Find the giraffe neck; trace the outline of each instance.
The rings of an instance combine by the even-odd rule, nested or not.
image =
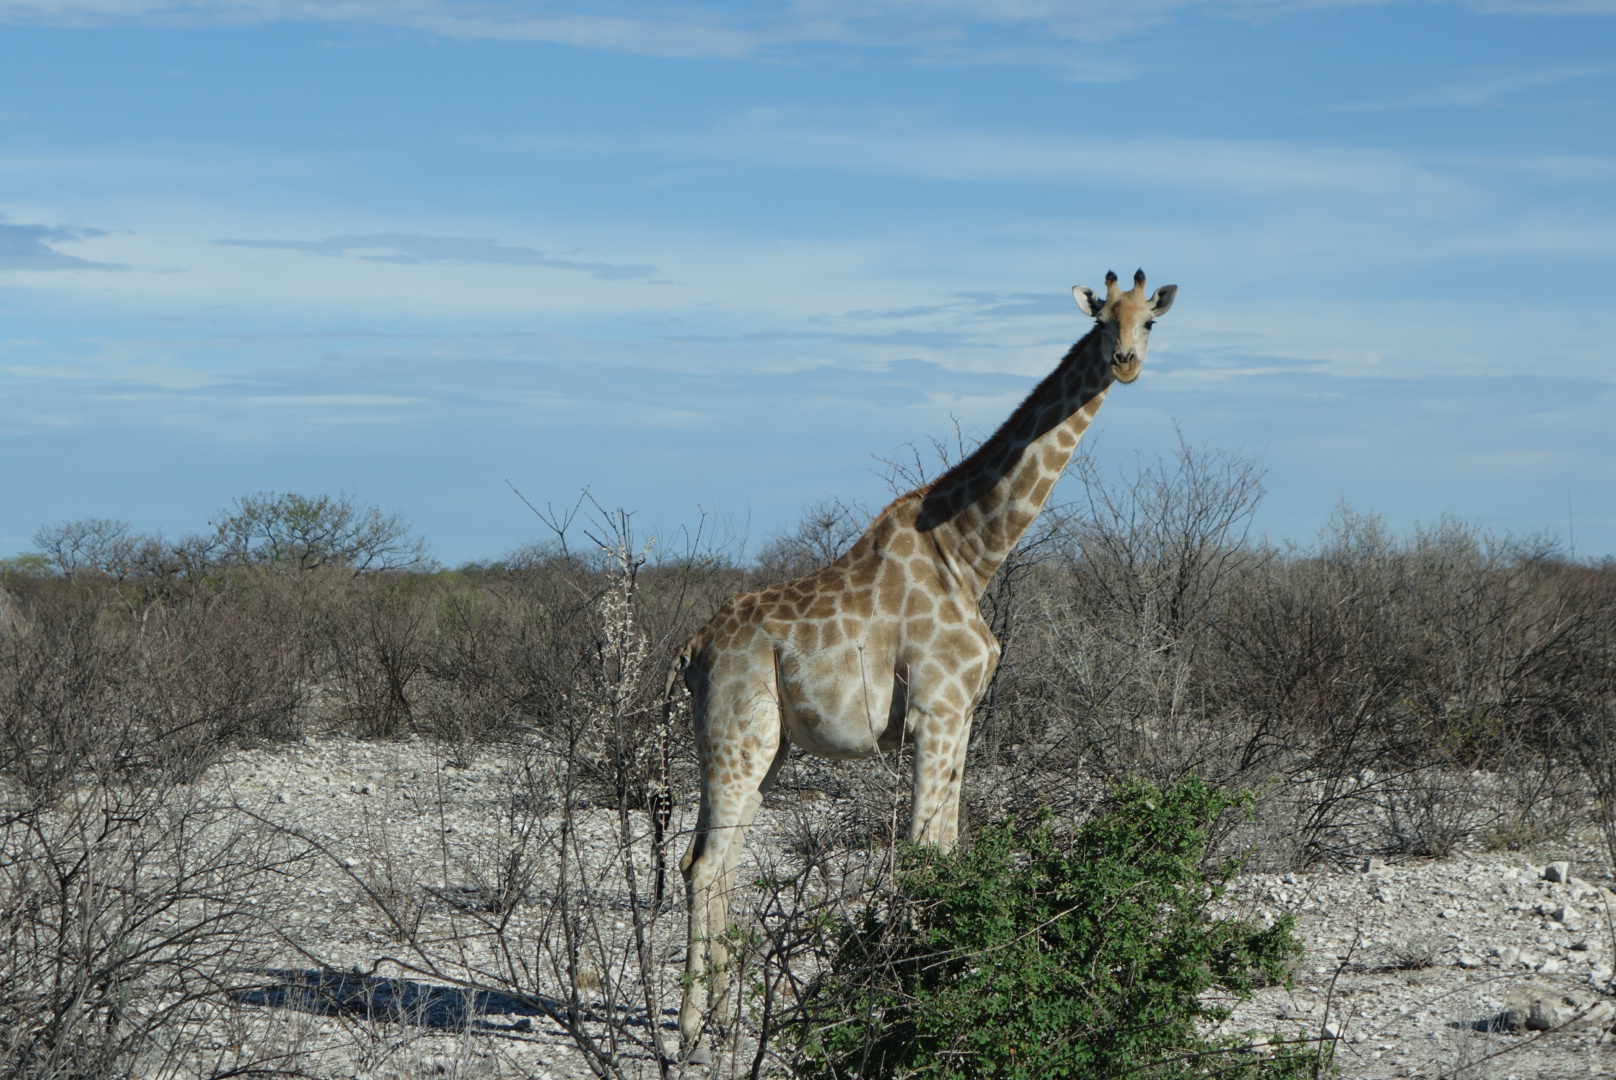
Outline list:
[[[966,584],[973,585],[978,595],[1039,514],[1114,380],[1110,366],[1101,356],[1099,326],[1071,347],[1057,369],[1045,378],[996,433],[977,450],[918,493],[923,499],[915,526],[922,534],[931,533],[938,549],[951,559]]]

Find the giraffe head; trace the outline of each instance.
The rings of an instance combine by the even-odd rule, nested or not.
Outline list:
[[[1073,294],[1080,309],[1097,320],[1101,329],[1101,355],[1109,358],[1112,373],[1119,382],[1131,383],[1138,377],[1148,346],[1149,333],[1155,318],[1167,312],[1176,297],[1177,285],[1162,286],[1147,297],[1145,293],[1145,273],[1137,270],[1131,290],[1121,291],[1115,272],[1108,272],[1105,279],[1107,294],[1103,300],[1091,289],[1081,286],[1073,286]]]

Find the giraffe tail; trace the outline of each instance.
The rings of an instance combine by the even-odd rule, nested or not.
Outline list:
[[[709,626],[705,626],[687,639],[670,665],[665,682],[660,734],[660,773],[656,790],[650,799],[654,864],[654,902],[657,910],[661,909],[666,892],[666,845],[672,814],[671,756],[672,722],[676,684],[696,654],[706,647],[713,636]]]
[[[710,625],[705,625],[687,639],[670,665],[665,682],[664,695],[664,720],[671,716],[671,711],[675,685],[682,675],[692,659],[710,643],[713,633]]]

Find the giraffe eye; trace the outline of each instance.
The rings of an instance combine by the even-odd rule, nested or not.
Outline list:
[[[1154,324],[1154,320],[1149,320],[1144,323],[1144,328],[1147,332],[1152,328]]]

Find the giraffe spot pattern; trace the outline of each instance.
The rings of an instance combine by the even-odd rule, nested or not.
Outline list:
[[[884,570],[880,583],[879,601],[881,610],[888,615],[898,615],[901,610],[907,584],[899,567],[895,565],[887,565]]]
[[[1084,337],[984,446],[929,486],[892,501],[847,553],[824,570],[780,586],[732,597],[692,642],[684,677],[691,691],[703,788],[702,828],[682,863],[691,893],[691,946],[687,951],[688,973],[699,977],[707,960],[720,969],[728,952],[721,942],[728,906],[718,894],[727,864],[761,800],[761,785],[786,738],[826,757],[858,757],[913,739],[915,751],[914,839],[948,846],[956,835],[960,783],[973,709],[1001,654],[976,605],[980,590],[1039,512],[1115,375],[1110,366],[1122,301],[1110,295],[1094,330]],[[680,1033],[688,1039],[701,1027],[695,996],[714,981],[692,977],[680,1013]],[[1133,296],[1130,313],[1145,302]]]

